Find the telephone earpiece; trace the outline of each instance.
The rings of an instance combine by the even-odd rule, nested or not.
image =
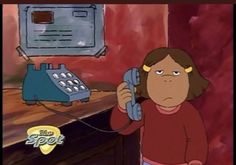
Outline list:
[[[136,87],[139,83],[140,85],[140,77],[139,73],[138,68],[130,68],[124,75],[124,81],[127,82],[128,86],[128,87],[131,91],[132,96],[132,100],[126,104],[126,108],[128,113],[129,118],[133,120],[137,121],[141,120],[142,116],[142,114],[141,107],[139,103],[136,103],[135,96],[135,85]]]

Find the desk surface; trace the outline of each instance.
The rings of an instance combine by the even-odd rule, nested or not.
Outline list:
[[[69,119],[68,117],[53,113],[48,110],[41,105],[33,105],[29,106],[25,104],[21,97],[21,89],[4,89],[3,92],[3,148],[25,140],[27,137],[27,129],[33,126],[42,125],[50,125],[58,127],[62,126],[75,121],[74,119]],[[67,107],[63,106],[59,103],[51,102],[42,102],[48,107],[64,113],[68,113],[81,119],[107,110],[113,107],[116,103],[116,95],[114,91],[108,92],[100,91],[96,90],[92,90],[92,94],[90,98],[90,101],[86,103],[82,103],[74,101],[72,106]]]

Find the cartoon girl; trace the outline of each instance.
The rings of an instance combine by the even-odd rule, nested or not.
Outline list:
[[[208,147],[206,134],[203,122],[198,112],[188,101],[193,99],[201,95],[208,85],[208,81],[201,76],[192,60],[187,53],[180,49],[164,48],[158,48],[149,53],[144,60],[143,64],[139,69],[141,82],[136,91],[137,94],[146,99],[141,103],[142,113],[142,119],[139,121],[131,121],[128,116],[125,108],[127,102],[131,101],[131,92],[127,87],[127,83],[125,82],[121,83],[117,88],[118,106],[113,109],[111,117],[111,125],[114,130],[119,129],[130,121],[130,125],[118,133],[127,135],[132,133],[142,127],[143,131],[141,143],[141,149],[143,165],[202,165],[206,162]]]

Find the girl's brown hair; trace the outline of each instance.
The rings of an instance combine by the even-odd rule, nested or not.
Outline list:
[[[198,96],[202,94],[204,90],[208,87],[209,82],[199,73],[194,63],[188,54],[184,51],[180,49],[168,48],[162,47],[164,48],[159,48],[155,49],[149,53],[148,54],[145,58],[142,65],[139,69],[141,82],[140,81],[140,85],[137,86],[137,92],[140,96],[145,98],[149,98],[149,96],[147,90],[147,80],[148,72],[144,71],[143,69],[143,65],[150,67],[155,64],[159,62],[169,55],[173,60],[184,68],[192,67],[192,72],[188,73],[189,81],[190,87],[189,85],[189,90],[188,95],[186,100],[191,100]]]

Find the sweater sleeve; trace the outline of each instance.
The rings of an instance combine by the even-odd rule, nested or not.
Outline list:
[[[124,112],[117,106],[113,108],[110,121],[111,126],[113,130],[118,130],[125,126],[128,122],[130,124],[125,128],[124,129],[119,131],[120,134],[126,135],[130,134],[134,132],[142,126],[143,126],[143,122],[144,120],[142,116],[142,119],[139,121],[133,121],[129,119],[128,114],[129,113]]]
[[[205,163],[207,158],[208,148],[207,138],[206,133],[203,122],[198,111],[194,108],[190,108],[186,118],[184,127],[186,132],[187,141],[186,156],[186,161],[190,164],[195,164],[192,162],[199,162],[200,165]]]

